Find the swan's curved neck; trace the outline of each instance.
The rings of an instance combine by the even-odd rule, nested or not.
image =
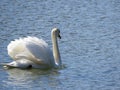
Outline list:
[[[57,37],[55,33],[55,32],[50,33],[53,35],[51,35],[52,37],[53,50],[53,54],[55,62],[56,67],[57,66],[61,66],[61,59],[58,46]]]

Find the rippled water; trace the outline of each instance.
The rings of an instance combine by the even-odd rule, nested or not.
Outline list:
[[[36,36],[40,38],[42,37],[48,44],[52,47],[50,36],[50,32],[53,27],[57,27],[61,29],[62,38],[59,42],[60,51],[62,59],[62,61],[66,68],[59,70],[51,70],[43,71],[34,69],[30,70],[11,69],[7,70],[3,69],[0,65],[0,90],[24,90],[22,89],[29,90],[120,90],[120,1],[118,0],[71,0],[67,1],[63,0],[33,0],[35,1],[27,0],[1,0],[0,3],[0,54],[0,63],[5,62],[9,62],[13,60],[7,55],[7,50],[6,48],[10,41],[14,39],[19,37],[30,36]]]

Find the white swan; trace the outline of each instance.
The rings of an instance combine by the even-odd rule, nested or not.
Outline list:
[[[38,68],[42,69],[55,68],[61,67],[61,59],[58,46],[57,37],[61,38],[60,34],[60,30],[56,28],[53,28],[51,32],[51,35],[53,47],[53,54],[52,52],[50,48],[49,48],[47,43],[44,40],[40,39],[36,38],[38,37],[33,37],[27,36],[29,37],[17,39],[13,41],[11,41],[7,48],[8,52],[8,54],[14,61],[10,63],[6,64],[4,64],[5,67],[9,67],[24,68]]]

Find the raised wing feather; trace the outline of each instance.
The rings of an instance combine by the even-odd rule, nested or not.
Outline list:
[[[23,58],[33,61],[35,63],[39,64],[43,64],[50,65],[51,62],[53,58],[52,52],[48,46],[48,44],[44,41],[41,39],[39,39],[35,37],[26,37],[28,38],[18,39],[16,40],[11,42],[8,46],[8,54],[15,60],[17,60]]]

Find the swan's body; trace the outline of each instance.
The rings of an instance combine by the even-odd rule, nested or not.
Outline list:
[[[58,48],[57,37],[60,37],[60,33],[59,29],[55,28],[54,28],[51,33],[53,46],[53,54],[52,52],[50,48],[49,48],[47,43],[44,40],[40,39],[36,38],[38,37],[29,37],[31,36],[24,38],[16,39],[15,41],[11,41],[11,42],[8,46],[7,48],[8,52],[8,54],[14,61],[10,63],[4,65],[8,67],[25,68],[30,68],[28,67],[37,68],[43,69],[52,68],[56,68],[61,66],[61,60],[59,50]]]

